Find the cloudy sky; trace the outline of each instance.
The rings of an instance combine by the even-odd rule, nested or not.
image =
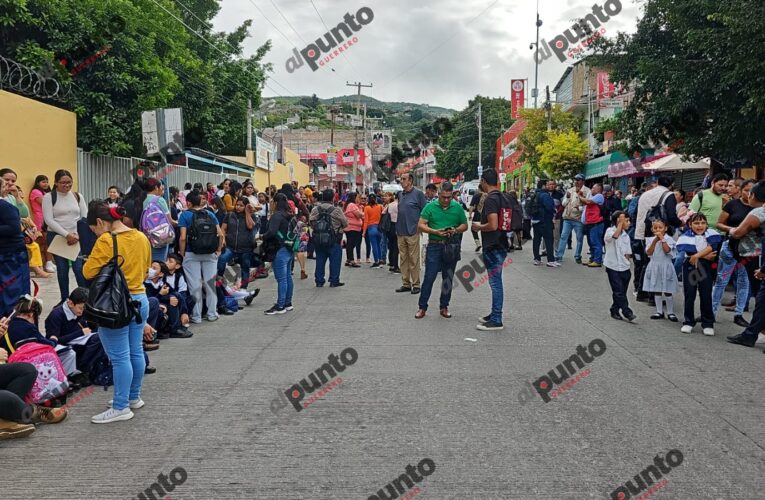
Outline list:
[[[345,83],[359,81],[374,86],[370,89],[363,89],[363,93],[384,101],[402,101],[462,109],[475,94],[509,98],[510,78],[529,78],[529,89],[534,85],[534,59],[528,44],[535,41],[536,2],[532,0],[313,0],[317,13],[310,0],[225,0],[215,23],[215,29],[230,31],[244,19],[252,19],[251,37],[246,43],[246,54],[250,53],[270,38],[273,47],[265,59],[274,65],[264,96],[317,94],[322,99],[356,92]],[[328,32],[319,15],[329,28],[336,27],[346,13],[354,14],[363,7],[371,8],[374,18],[357,32],[358,42],[345,51],[344,55],[313,71],[305,64],[290,74],[284,66],[295,48],[299,51]],[[540,0],[539,9],[543,25],[540,31],[540,47],[543,40],[550,41],[572,25],[574,20],[592,12],[593,4],[603,5],[606,0]],[[613,7],[621,6],[622,10],[603,25],[608,36],[619,31],[633,32],[640,12],[637,0],[608,0]],[[570,61],[561,62],[554,55],[539,64],[539,88],[555,85]]]

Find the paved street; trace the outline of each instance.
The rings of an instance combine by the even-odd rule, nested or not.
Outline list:
[[[765,376],[763,351],[726,344],[723,336],[738,332],[730,313],[723,313],[714,338],[679,333],[680,324],[648,320],[652,307],[636,304],[637,325],[609,318],[610,291],[604,271],[575,265],[569,253],[562,269],[532,267],[530,244],[514,254],[505,274],[505,332],[475,331],[476,318],[487,313],[491,294],[487,283],[468,293],[461,287],[454,292],[451,321],[438,316],[438,296],[432,297],[429,316],[415,321],[416,297],[393,293],[401,278],[381,270],[343,268],[343,289],[315,288],[311,280],[296,281],[295,312],[272,317],[262,315],[276,293],[273,278],[256,282],[263,290],[253,306],[230,318],[195,326],[192,340],[166,340],[150,359],[159,372],[146,378],[143,397],[147,404],[132,421],[100,426],[89,423],[90,417],[104,409],[111,393],[98,390],[74,406],[67,421],[57,426],[40,427],[30,438],[0,442],[3,499],[136,498],[162,475],[176,471],[177,484],[155,498],[234,499],[370,498],[412,466],[428,474],[411,488],[404,482],[400,498],[564,499],[611,498],[612,492],[659,460],[665,481],[652,497],[686,499],[762,499],[765,464],[765,428],[758,426],[765,411],[761,382]],[[545,403],[528,385],[597,338],[594,351],[575,386]],[[346,366],[325,394],[298,413],[289,402],[273,403],[277,396],[319,368],[334,353]],[[465,243],[462,266],[475,256]]]

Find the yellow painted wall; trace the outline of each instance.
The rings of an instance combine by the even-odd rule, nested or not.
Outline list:
[[[34,182],[35,177],[40,174],[47,175],[52,183],[55,171],[59,169],[66,169],[73,175],[75,190],[77,186],[77,170],[76,115],[71,112],[11,93],[0,91],[0,168],[11,168],[18,174],[17,182],[23,190],[26,200]]]
[[[286,164],[276,163],[274,169],[270,174],[270,184],[280,188],[282,184],[291,182],[293,180],[297,181],[300,186],[306,185],[309,181],[309,166],[301,161],[299,154],[288,148],[285,148],[285,160]],[[255,186],[260,190],[265,189],[269,184],[269,174],[267,170],[255,167]],[[248,163],[252,165],[253,161],[249,158],[254,156],[248,152]],[[293,178],[290,177],[290,163],[293,168]]]

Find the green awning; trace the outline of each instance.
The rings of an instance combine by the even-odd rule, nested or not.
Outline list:
[[[611,162],[611,157],[617,153],[608,154],[601,157],[595,158],[587,162],[584,174],[586,179],[589,179],[606,176],[608,173],[608,167]]]

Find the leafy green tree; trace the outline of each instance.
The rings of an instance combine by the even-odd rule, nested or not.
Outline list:
[[[93,152],[127,156],[143,154],[140,112],[163,107],[181,107],[184,111],[184,126],[189,133],[189,144],[225,154],[240,153],[244,150],[247,98],[257,107],[268,66],[260,62],[270,47],[270,42],[262,46],[249,58],[242,57],[242,46],[252,21],[247,20],[231,33],[212,32],[211,21],[221,8],[219,0],[188,0],[182,3],[192,11],[193,15],[171,0],[159,0],[161,6],[152,1],[93,0],[0,0],[0,45],[5,55],[31,67],[50,71],[52,76],[72,89],[64,106],[78,114],[78,145]],[[190,32],[173,15],[179,18],[207,39],[209,43]],[[86,58],[98,52],[105,54],[87,64]]]
[[[440,147],[436,154],[436,167],[438,175],[444,178],[452,178],[464,172],[466,180],[477,178],[478,156],[478,142],[477,105],[480,100],[482,107],[482,156],[479,161],[484,168],[494,168],[496,153],[496,140],[512,123],[510,116],[510,102],[503,98],[491,98],[476,96],[465,109],[457,113],[450,121],[450,129],[443,136],[439,143]]]
[[[540,147],[552,137],[548,132],[548,125],[550,130],[558,133],[563,132],[577,132],[582,119],[570,113],[565,112],[558,106],[552,106],[549,119],[544,109],[521,109],[521,117],[528,123],[517,139],[522,153],[518,161],[530,164],[533,172],[539,173],[541,168],[540,161],[541,152]]]
[[[553,130],[546,133],[545,141],[536,148],[539,155],[539,167],[549,178],[560,179],[569,179],[581,171],[584,166],[588,156],[588,144],[586,140],[580,139],[579,134],[573,131],[557,131]]]
[[[593,64],[612,66],[611,81],[627,83],[635,96],[619,118],[628,142],[624,150],[629,153],[649,144],[675,144],[677,153],[713,157],[727,163],[746,158],[760,165],[765,164],[765,143],[762,139],[762,132],[765,128],[765,95],[762,91],[765,55],[765,4],[758,0],[733,0],[722,2],[711,0],[645,0],[643,17],[639,20],[635,34],[620,33],[614,40],[603,39],[594,44]]]

